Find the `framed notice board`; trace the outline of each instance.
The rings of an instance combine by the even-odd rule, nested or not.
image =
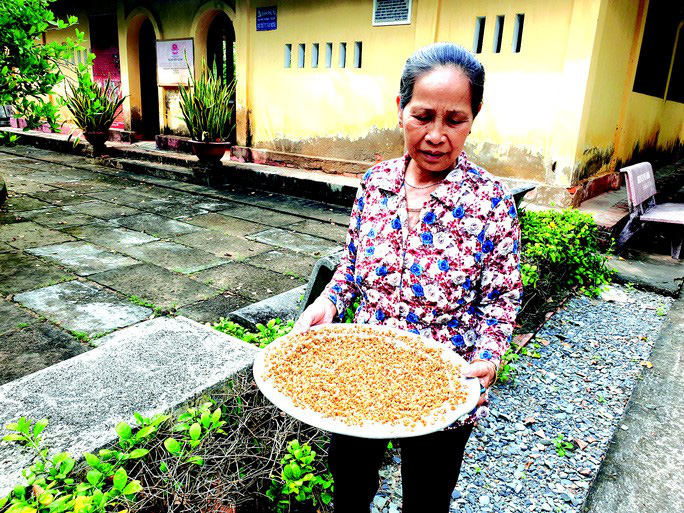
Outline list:
[[[411,24],[412,0],[373,0],[373,13],[372,26],[395,25]]]

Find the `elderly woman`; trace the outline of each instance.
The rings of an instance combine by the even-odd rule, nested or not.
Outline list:
[[[469,160],[462,149],[483,102],[484,68],[471,53],[452,43],[439,43],[422,48],[407,60],[401,79],[397,100],[399,123],[404,132],[406,156],[377,164],[364,175],[353,207],[344,256],[327,289],[301,316],[294,329],[307,330],[310,326],[331,322],[358,298],[360,302],[355,323],[383,324],[420,334],[450,347],[470,363],[466,374],[480,379],[482,395],[477,408],[464,420],[431,435],[400,439],[403,513],[448,512],[467,441],[475,421],[487,414],[487,389],[494,382],[501,357],[509,345],[522,288],[519,270],[519,224],[511,195],[499,180]],[[335,480],[335,511],[341,513],[366,513],[378,486],[378,473],[388,441],[332,435],[328,461]]]

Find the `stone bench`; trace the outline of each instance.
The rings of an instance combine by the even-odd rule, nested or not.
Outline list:
[[[121,421],[133,423],[133,413],[138,412],[147,417],[176,410],[208,392],[218,390],[240,372],[249,372],[258,349],[249,344],[183,317],[160,317],[129,327],[97,340],[97,348],[12,382],[0,386],[0,426],[4,426],[22,416],[35,420],[48,418],[50,423],[44,434],[43,444],[55,452],[65,451],[78,458],[85,451],[94,453],[118,440],[114,427]],[[0,497],[6,495],[14,486],[23,482],[21,471],[32,463],[33,452],[10,443],[0,441]]]
[[[663,224],[668,228],[671,245],[671,255],[674,260],[682,257],[681,251],[684,238],[684,203],[670,203],[656,204],[655,198],[656,192],[655,179],[651,163],[645,162],[623,168],[619,171],[625,174],[630,215],[626,225],[616,241],[618,247],[623,246],[646,223],[658,223]]]
[[[300,313],[316,299],[323,291],[325,287],[330,281],[342,257],[342,251],[329,256],[319,259],[311,273],[309,280],[303,299]],[[534,189],[535,185],[523,185],[510,190],[517,208],[525,195]]]

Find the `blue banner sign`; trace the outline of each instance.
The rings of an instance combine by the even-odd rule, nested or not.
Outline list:
[[[270,7],[260,7],[256,8],[256,31],[268,31],[277,29],[277,6]]]

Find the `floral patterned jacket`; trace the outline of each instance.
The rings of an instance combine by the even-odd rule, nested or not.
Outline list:
[[[498,366],[510,342],[522,291],[519,264],[519,224],[513,200],[505,186],[492,175],[468,160],[463,152],[452,171],[431,195],[413,229],[409,231],[404,176],[409,156],[377,164],[364,175],[353,207],[343,258],[324,294],[336,305],[341,316],[357,297],[361,300],[354,322],[382,324],[417,333],[447,345],[467,360],[488,360]],[[464,421],[472,423],[488,413],[486,402]]]

